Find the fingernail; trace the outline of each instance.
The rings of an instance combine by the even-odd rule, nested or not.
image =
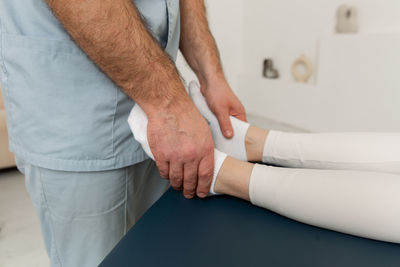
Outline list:
[[[226,130],[225,133],[227,136],[231,136],[232,135],[232,131],[230,130]]]
[[[200,193],[197,195],[201,198],[205,198],[206,196],[206,194],[204,193]]]
[[[193,196],[188,194],[184,194],[184,197],[188,199],[194,198],[193,197]]]

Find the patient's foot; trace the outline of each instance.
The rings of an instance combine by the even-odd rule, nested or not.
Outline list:
[[[148,156],[154,160],[154,157],[152,153],[148,142],[147,133],[147,128],[148,120],[146,115],[144,111],[136,104],[133,109],[132,109],[128,118],[128,123],[136,141],[138,141]],[[216,178],[227,156],[226,154],[214,148],[214,173],[209,195],[214,195],[219,193],[214,191],[215,187]]]
[[[225,138],[222,133],[217,119],[216,117],[209,108],[205,99],[201,93],[199,85],[196,82],[192,81],[189,86],[189,93],[193,101],[199,110],[208,122],[211,128],[215,145],[217,149],[226,153],[234,158],[244,161],[262,161],[263,148],[268,134],[266,130],[252,126],[247,123],[237,119],[234,117],[230,117],[234,132],[234,136],[230,139]]]

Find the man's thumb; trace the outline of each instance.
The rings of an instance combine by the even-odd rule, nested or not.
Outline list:
[[[217,116],[220,127],[223,135],[227,138],[231,138],[233,135],[233,130],[229,116],[229,114],[228,112],[224,113],[226,112],[222,113],[219,113]]]

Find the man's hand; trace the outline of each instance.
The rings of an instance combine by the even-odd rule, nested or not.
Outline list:
[[[181,14],[181,33],[180,48],[186,60],[195,73],[199,80],[202,93],[205,97],[210,108],[217,117],[223,134],[226,138],[230,138],[234,135],[229,116],[231,115],[241,120],[246,120],[246,117],[244,108],[226,81],[221,64],[217,47],[214,39],[210,31],[207,20],[204,0],[194,0],[188,1],[184,0],[180,0]]]
[[[187,198],[192,198],[196,192],[199,197],[203,197],[207,196],[211,184],[214,167],[214,145],[209,127],[204,119],[196,108],[190,101],[184,107],[174,107],[174,110],[167,113],[157,113],[148,117],[148,139],[151,150],[155,158],[157,166],[162,177],[169,179],[171,184],[174,189],[179,190],[183,189],[184,196]]]
[[[221,78],[211,83],[205,84],[201,84],[201,92],[206,97],[207,103],[211,110],[216,116],[218,119],[222,133],[227,138],[231,138],[234,134],[229,116],[233,116],[243,121],[247,121],[246,116],[245,110],[241,102],[233,92],[231,88],[225,79]]]
[[[190,198],[194,196],[196,189],[199,196],[204,196],[208,193],[213,172],[214,161],[213,144],[211,133],[206,123],[191,101],[185,90],[175,65],[152,37],[142,21],[140,14],[131,0],[46,0],[50,8],[62,23],[71,36],[82,49],[124,92],[138,103],[147,115],[149,120],[148,127],[149,144],[154,155],[162,176],[170,179],[173,187],[179,189],[183,188],[185,196]]]

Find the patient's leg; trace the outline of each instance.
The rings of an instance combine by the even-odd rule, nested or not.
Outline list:
[[[384,172],[400,174],[400,133],[290,133],[274,131],[270,131],[263,147],[263,152],[262,161],[267,163],[281,166],[305,168],[359,170]]]
[[[220,193],[227,194],[251,201],[254,204],[271,210],[296,220],[318,226],[351,234],[387,241],[400,242],[400,176],[385,173],[352,171],[296,169],[272,167],[245,162],[237,160],[215,150],[214,156],[215,162],[215,167],[212,185],[210,190],[211,194]],[[144,112],[136,105],[131,112],[128,120],[135,137],[150,157],[152,156],[147,140],[147,119]]]
[[[392,242],[400,243],[400,176],[386,173],[334,170],[317,170],[273,167],[243,162],[227,157],[217,177],[215,188],[216,192],[227,194],[249,200],[254,204],[301,222],[333,230],[363,237]]]
[[[281,166],[290,167],[324,169],[347,169],[386,172],[400,174],[400,133],[290,133],[275,131],[269,131],[255,127],[231,117],[231,122],[234,129],[234,139],[226,139],[222,134],[217,120],[214,114],[210,111],[198,85],[192,81],[189,87],[190,95],[200,111],[209,122],[211,127],[216,148],[235,158],[245,161],[261,161],[265,163]]]
[[[368,171],[385,172],[389,173],[400,174],[400,133],[293,133],[274,131],[268,131],[255,127],[250,126],[245,138],[246,142],[246,149],[248,157],[251,161],[261,161],[265,163],[286,167],[321,169],[355,170]]]

